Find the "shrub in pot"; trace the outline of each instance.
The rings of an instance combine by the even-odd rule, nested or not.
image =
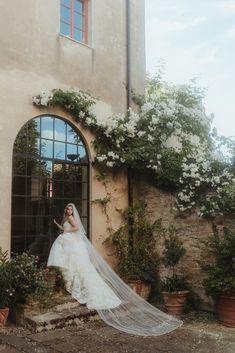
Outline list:
[[[156,283],[158,276],[159,259],[156,250],[156,236],[155,230],[161,226],[161,221],[150,222],[146,214],[146,206],[142,205],[136,205],[136,206],[128,208],[121,212],[123,218],[123,222],[120,228],[112,234],[110,238],[116,249],[116,255],[119,261],[118,264],[118,271],[121,277],[140,295],[145,299],[148,299],[150,294],[151,285]]]
[[[189,291],[189,287],[186,280],[185,276],[177,274],[177,267],[180,261],[186,252],[180,240],[179,240],[174,227],[170,226],[168,229],[163,232],[164,240],[164,247],[162,256],[161,261],[166,268],[168,273],[165,279],[161,281],[161,287],[163,299],[166,308],[169,313],[174,315],[178,315],[182,313],[184,309]]]
[[[0,249],[0,327],[2,327],[6,325],[7,320],[9,312],[9,307],[13,299],[15,291],[12,287],[12,280],[11,273],[9,267],[9,261],[8,257],[7,252],[2,251],[1,247]]]
[[[202,268],[206,275],[206,277],[203,282],[204,287],[207,295],[211,296],[215,301],[215,308],[220,322],[226,326],[235,327],[235,231],[230,230],[226,227],[213,225],[213,233],[204,243],[203,261],[201,262]],[[204,260],[208,258],[208,262]]]

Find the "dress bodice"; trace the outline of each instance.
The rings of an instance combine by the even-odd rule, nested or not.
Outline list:
[[[67,221],[66,220],[63,224],[64,232],[69,231],[67,230],[71,228],[71,227],[70,223]]]

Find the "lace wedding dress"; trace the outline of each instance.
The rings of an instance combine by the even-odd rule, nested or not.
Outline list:
[[[66,285],[67,290],[79,303],[87,305],[88,309],[96,309],[102,320],[106,322],[107,324],[127,333],[144,336],[158,336],[170,332],[182,325],[182,321],[164,313],[151,305],[137,294],[125,283],[120,278],[104,260],[87,238],[80,217],[74,204],[69,204],[73,209],[73,213],[75,221],[78,226],[78,231],[72,232],[65,231],[72,227],[67,220],[63,223],[64,233],[58,236],[52,246],[49,256],[47,265],[59,267],[62,271]]]
[[[60,235],[53,244],[50,253],[48,261],[48,266],[53,266],[60,267],[62,270],[64,278],[66,282],[66,288],[69,293],[71,293],[72,297],[79,301],[79,303],[87,305],[88,309],[105,309],[117,307],[121,302],[114,293],[100,276],[91,262],[88,254],[86,250],[86,246],[81,237],[78,236],[77,233],[68,233],[66,230],[72,227],[67,220],[63,225],[64,233]]]

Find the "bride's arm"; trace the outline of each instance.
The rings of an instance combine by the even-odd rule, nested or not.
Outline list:
[[[68,217],[68,222],[70,223],[71,227],[71,228],[67,230],[66,228],[67,233],[68,232],[75,232],[79,229],[78,228],[73,216],[72,215]]]

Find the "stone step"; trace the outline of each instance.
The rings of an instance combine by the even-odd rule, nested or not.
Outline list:
[[[51,302],[49,307],[45,308],[41,308],[37,303],[33,303],[26,305],[19,305],[12,318],[15,323],[23,326],[28,328],[34,332],[39,332],[67,326],[75,325],[80,326],[84,324],[84,322],[91,320],[98,320],[99,316],[95,310],[88,310],[85,305],[82,305],[77,301],[67,294],[62,296],[54,296]]]
[[[53,310],[43,313],[44,314],[30,315],[29,313],[24,316],[24,325],[32,331],[35,332],[40,332],[74,325],[79,326],[83,326],[85,322],[90,321],[99,320],[99,316],[95,310],[88,310],[85,306],[79,305],[80,306],[67,308],[60,310]]]

